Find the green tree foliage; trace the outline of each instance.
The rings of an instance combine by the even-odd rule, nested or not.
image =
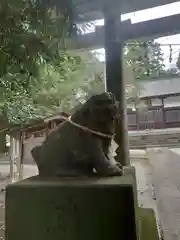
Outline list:
[[[0,42],[0,106],[1,116],[11,122],[17,123],[41,117],[52,111],[53,107],[62,107],[62,100],[65,96],[70,98],[71,93],[77,90],[77,86],[79,86],[84,76],[84,70],[82,61],[80,56],[68,53],[66,47],[66,38],[78,30],[74,26],[74,21],[69,0],[58,2],[58,9],[53,5],[47,5],[47,2],[52,2],[54,1],[34,0],[2,0],[0,4],[0,23],[1,27]]]
[[[56,11],[55,6],[48,7],[44,5],[44,1],[36,0],[37,1],[29,0],[26,1],[22,0],[9,0],[11,1],[2,0],[0,4],[0,23],[1,27],[0,44],[0,59],[1,63],[0,72],[0,78],[10,74],[15,75],[16,73],[16,82],[20,85],[27,88],[31,77],[37,77],[39,66],[42,62],[55,65],[61,68],[60,62],[65,58],[64,54],[59,54],[59,50],[65,50],[64,38],[69,34],[69,24],[68,20],[69,16],[63,9],[61,12]],[[23,82],[18,78],[17,74],[23,74],[25,79]],[[14,87],[11,82],[11,87]]]
[[[104,64],[99,62],[95,55],[88,53],[80,53],[68,52],[66,48],[66,38],[75,32],[77,33],[69,0],[63,1],[59,1],[58,9],[52,4],[47,6],[47,2],[52,2],[54,1],[34,0],[2,0],[0,4],[0,23],[1,27],[0,44],[0,113],[8,122],[15,123],[25,123],[37,118],[41,118],[56,111],[69,111],[76,105],[84,100],[88,96],[100,92],[104,90]],[[162,69],[162,55],[159,47],[154,41],[148,42],[147,48],[150,53],[151,57],[149,61],[143,56],[147,53],[142,46],[143,42],[139,41],[133,41],[134,45],[129,45],[125,50],[125,65],[133,70],[136,79],[144,78],[147,74],[147,64],[148,66],[150,75],[154,75]]]
[[[103,78],[104,65],[93,55],[89,53],[85,53],[78,55],[77,54],[75,59],[73,54],[67,56],[72,57],[71,60],[68,58],[62,62],[63,66],[64,72],[57,70],[53,65],[43,64],[39,67],[39,73],[38,78],[33,81],[30,85],[28,91],[17,85],[16,87],[16,91],[9,91],[8,88],[4,103],[1,107],[2,112],[10,122],[21,124],[30,122],[34,119],[38,119],[56,112],[64,111],[69,112],[77,105],[86,98],[94,93],[98,93],[104,91]]]
[[[164,67],[163,60],[163,55],[159,44],[153,40],[150,40],[145,42],[137,40],[133,41],[131,41],[127,43],[127,47],[125,47],[124,55],[125,59],[125,65],[129,66],[133,71],[135,79],[139,80],[144,79],[142,80],[146,79],[160,76],[163,72]]]
[[[92,54],[87,52],[79,54],[81,60],[81,64],[75,65],[75,69],[73,64],[66,63],[66,73],[62,77],[60,73],[55,71],[53,67],[49,67],[48,65],[41,69],[41,80],[37,83],[36,87],[33,86],[32,90],[32,94],[33,98],[38,105],[42,106],[49,109],[51,111],[64,111],[68,112],[87,97],[91,95],[96,93],[104,91],[103,80],[103,75],[104,65]],[[41,84],[38,83],[41,82]]]

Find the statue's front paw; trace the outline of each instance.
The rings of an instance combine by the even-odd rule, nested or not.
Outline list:
[[[116,162],[116,165],[121,169],[123,169],[123,166],[118,162]]]

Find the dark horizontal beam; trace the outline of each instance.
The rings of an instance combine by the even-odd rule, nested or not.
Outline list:
[[[67,40],[67,48],[70,50],[79,49],[94,49],[103,48],[104,46],[104,26],[97,26],[95,30],[95,32],[90,33],[82,35],[77,36]],[[122,29],[125,29],[131,27],[131,21],[129,20],[122,22]],[[123,31],[124,33],[124,30]]]
[[[77,18],[76,21],[80,22],[95,21],[93,20],[103,19],[103,15],[102,10],[105,6],[105,8],[109,7],[114,6],[118,9],[119,9],[119,14],[123,14],[141,10],[155,7],[172,3],[177,2],[179,1],[177,0],[148,0],[150,1],[144,0],[63,0],[65,1],[57,0],[43,0],[44,5],[48,6],[50,5],[54,5],[54,4],[58,7],[56,8],[62,9],[64,2],[72,1],[72,3],[73,9]]]
[[[141,38],[142,37],[147,37],[145,38],[152,37],[161,37],[163,36],[176,34],[180,33],[180,23],[179,25],[180,19],[180,14],[175,14],[177,15],[174,15],[157,19],[147,21],[134,24],[130,24],[132,25],[128,28],[124,29],[123,33],[124,39],[124,40]]]
[[[180,93],[178,92],[176,93],[168,94],[166,94],[162,95],[164,94],[160,95],[154,95],[150,96],[140,97],[141,100],[156,99],[156,98],[163,99],[167,99],[165,98],[180,96]]]
[[[122,30],[122,37],[124,41],[132,39],[159,37],[171,35],[180,33],[180,14],[176,14],[176,15],[165,17],[158,19],[132,24],[128,19],[128,21],[124,21],[121,28]],[[96,31],[91,33],[85,34],[72,39],[67,40],[67,48],[70,49],[94,49],[103,48],[104,46],[104,26],[98,26],[97,28],[96,26]]]
[[[151,1],[143,0],[94,0],[72,0],[74,6],[79,14],[82,15],[86,16],[88,20],[93,20],[102,19],[103,17],[102,11],[102,7],[111,6],[115,6],[120,9],[119,10],[119,14],[123,14],[141,10],[149,8],[151,8],[167,4],[173,3],[179,1],[177,0],[149,0]]]

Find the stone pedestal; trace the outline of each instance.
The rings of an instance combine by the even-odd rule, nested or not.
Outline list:
[[[153,182],[155,186],[156,190],[156,196],[157,210],[160,223],[163,231],[164,239],[171,240],[180,240],[180,179],[179,175],[180,171],[180,156],[174,152],[166,148],[157,150],[151,149],[148,150],[148,155],[151,163],[154,167],[153,178]]]
[[[94,178],[90,179],[43,179],[38,177],[34,177],[9,185],[6,191],[6,240],[82,240],[104,240],[129,239],[133,240],[137,239],[135,213],[135,205],[133,195],[134,178],[129,173],[128,176],[98,179]]]

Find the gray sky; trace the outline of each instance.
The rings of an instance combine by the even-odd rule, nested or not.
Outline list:
[[[143,10],[137,12],[125,14],[124,13],[121,17],[122,20],[131,19],[131,22],[134,23],[145,21],[158,18],[172,15],[180,13],[180,1],[175,3],[169,4],[159,7]],[[164,44],[179,44],[178,46],[172,46],[173,52],[172,59],[173,57],[172,64],[176,62],[179,50],[180,50],[180,33],[176,35],[174,35],[157,39],[157,42]],[[168,67],[169,65],[169,46],[161,46],[164,56],[165,65]],[[99,49],[101,50],[97,50],[100,55],[100,59],[104,61],[104,49]],[[100,20],[96,22],[96,25],[102,25],[104,24],[104,20]]]

